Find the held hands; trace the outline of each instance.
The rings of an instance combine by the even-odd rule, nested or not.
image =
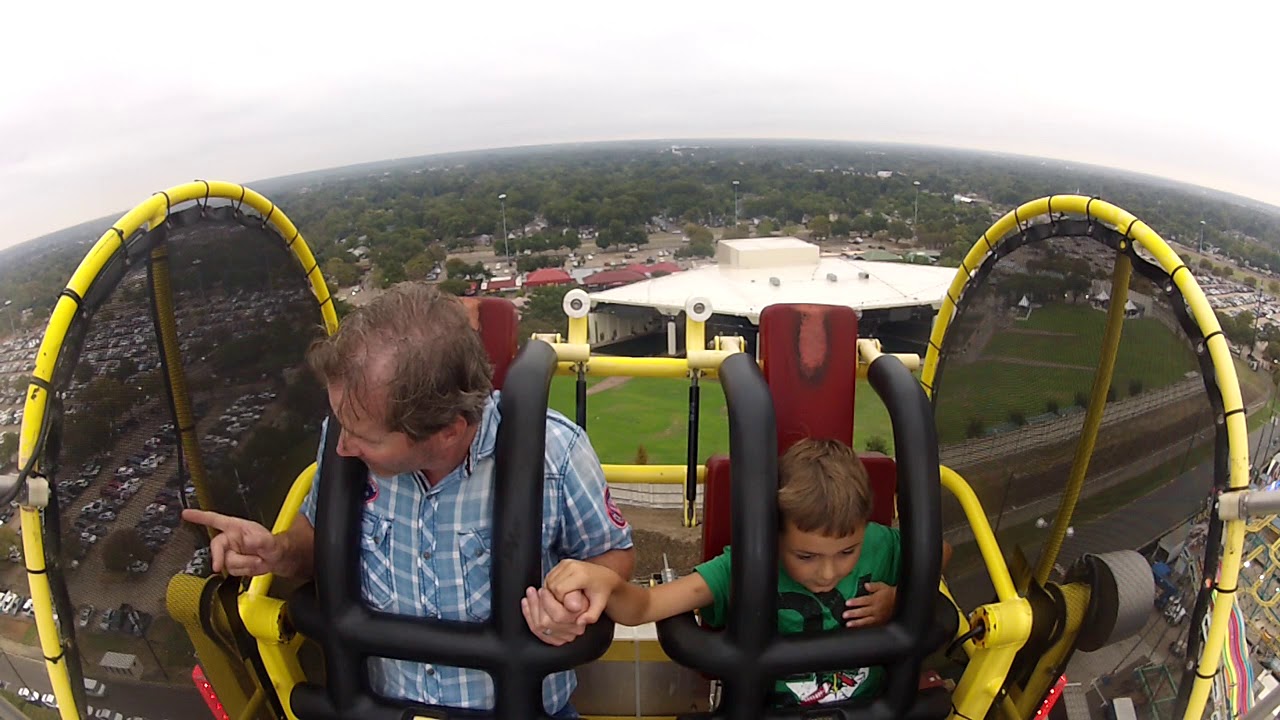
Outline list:
[[[549,573],[541,589],[527,588],[525,597],[522,601],[522,612],[531,631],[548,645],[559,646],[572,641],[584,633],[587,626],[596,622],[605,608],[610,594],[620,578],[610,569],[590,563],[576,560],[563,560]]]
[[[274,535],[266,528],[255,522],[208,511],[192,509],[184,509],[181,516],[184,521],[214,529],[220,531],[210,542],[213,572],[227,572],[234,576],[253,576],[278,572],[285,556],[285,541],[282,537]]]
[[[879,582],[870,582],[865,585],[867,593],[846,601],[847,610],[842,614],[847,627],[867,627],[885,624],[892,618],[896,596],[896,587]]]

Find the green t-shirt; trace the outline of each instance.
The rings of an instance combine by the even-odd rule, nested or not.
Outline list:
[[[863,583],[878,582],[896,586],[899,578],[901,547],[899,530],[868,522],[860,555],[853,572],[840,581],[834,590],[817,596],[794,580],[780,567],[778,583],[778,629],[781,634],[845,629],[842,617],[847,599],[857,596]],[[775,695],[780,705],[814,705],[879,694],[884,681],[883,667],[871,667],[851,670],[804,674],[779,680],[775,686]],[[725,625],[730,598],[731,548],[726,548],[721,555],[694,568],[710,587],[713,603],[700,611],[703,622],[713,628]]]

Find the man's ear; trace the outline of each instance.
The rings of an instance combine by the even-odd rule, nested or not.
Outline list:
[[[469,425],[465,419],[461,414],[456,417],[454,421],[440,431],[444,440],[451,444],[457,442],[459,438],[464,437]]]

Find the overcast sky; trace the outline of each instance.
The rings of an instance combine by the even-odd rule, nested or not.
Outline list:
[[[772,137],[905,142],[1002,151],[1100,164],[1211,186],[1280,205],[1280,92],[1277,88],[1279,3],[1221,1],[1188,6],[1181,16],[1166,4],[1118,1],[1060,4],[1025,2],[774,2],[390,3],[362,0],[319,11],[317,3],[133,3],[93,3],[67,9],[56,3],[19,3],[6,7],[0,69],[0,247],[129,207],[160,189],[196,178],[247,181],[325,167],[445,151],[555,142],[681,137]]]

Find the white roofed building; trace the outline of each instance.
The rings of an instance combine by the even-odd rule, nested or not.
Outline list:
[[[860,312],[860,335],[879,337],[891,351],[922,352],[933,317],[953,279],[956,269],[899,262],[877,262],[822,255],[818,246],[792,237],[722,240],[717,247],[717,262],[683,272],[590,294],[594,305],[589,334],[591,344],[598,346],[650,337],[649,352],[610,350],[622,354],[682,354],[683,318],[679,318],[690,298],[708,299],[714,312],[707,335],[724,334],[743,335],[754,350],[755,330],[764,307],[780,303],[805,303],[845,305]]]

